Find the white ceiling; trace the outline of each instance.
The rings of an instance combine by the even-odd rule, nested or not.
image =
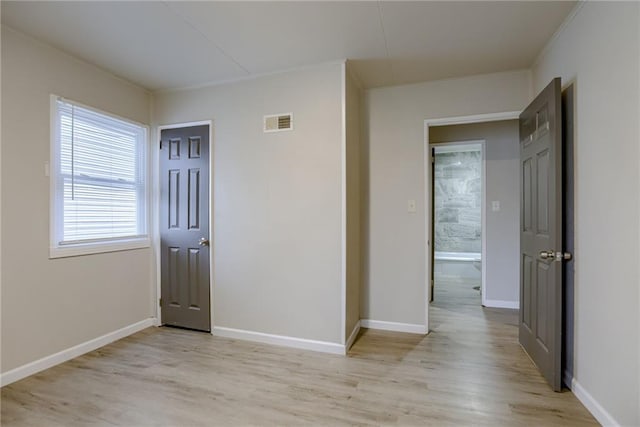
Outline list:
[[[147,1],[31,2],[2,0],[1,5],[2,23],[21,31],[151,90],[160,90],[193,86],[226,81],[322,63],[347,59],[352,61],[356,73],[365,87],[376,87],[516,69],[528,68],[566,16],[575,5],[575,1],[540,1],[402,2],[398,1],[284,2],[211,2]]]

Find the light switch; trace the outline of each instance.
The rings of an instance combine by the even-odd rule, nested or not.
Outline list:
[[[500,201],[492,201],[492,211],[495,212],[500,211]]]
[[[416,211],[416,201],[414,200],[408,200],[407,209],[408,212],[411,213],[415,213]]]

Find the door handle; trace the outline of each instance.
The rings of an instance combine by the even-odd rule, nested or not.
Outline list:
[[[559,262],[564,260],[568,261],[572,259],[572,254],[569,252],[558,252],[551,250],[546,251],[542,251],[539,253],[539,257],[544,260],[550,260]]]
[[[209,240],[207,238],[203,237],[202,236],[199,240],[198,244],[201,246],[209,246]]]

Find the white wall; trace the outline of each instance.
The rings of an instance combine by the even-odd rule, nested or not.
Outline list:
[[[330,64],[306,69],[222,85],[155,94],[154,122],[159,125],[210,119],[214,121],[213,156],[213,253],[214,261],[213,326],[341,344],[344,332],[342,274],[342,64]],[[293,112],[294,131],[263,134],[263,115]]]
[[[49,159],[50,138],[49,127],[50,94],[56,94],[143,123],[150,122],[150,98],[148,93],[109,74],[11,30],[3,26],[1,43],[2,67],[2,178],[2,225],[2,373],[145,319],[151,317],[152,273],[151,250],[147,249],[49,260],[49,178],[45,176],[44,165]]]
[[[361,161],[360,132],[360,111],[361,91],[357,82],[352,76],[347,63],[345,78],[345,99],[346,115],[345,119],[346,141],[345,153],[346,167],[346,227],[346,279],[345,336],[347,340],[359,323],[360,317],[360,296],[362,263],[361,262],[361,196],[360,179],[361,175],[360,166]]]
[[[519,232],[520,216],[520,195],[519,180],[520,156],[518,119],[483,123],[429,127],[429,142],[453,142],[485,139],[486,179],[485,197],[486,201],[486,228],[483,233],[486,243],[486,254],[485,266],[486,270],[485,297],[487,306],[505,306],[518,307],[520,282],[519,267],[520,236]],[[491,207],[492,200],[500,202],[500,211],[494,212]]]
[[[564,85],[575,81],[576,106],[575,127],[575,306],[574,378],[578,382],[573,391],[599,418],[599,422],[626,425],[640,425],[639,282],[638,264],[640,257],[638,220],[640,216],[639,147],[638,123],[640,119],[639,98],[639,3],[585,2],[533,68],[534,91],[540,91],[553,77],[561,76]],[[594,402],[602,406],[603,411],[599,411]]]
[[[364,198],[364,216],[368,237],[364,248],[364,278],[361,315],[364,319],[420,325],[425,325],[426,277],[426,261],[425,234],[426,214],[425,209],[424,120],[428,119],[522,110],[530,100],[530,73],[526,71],[515,71],[395,87],[375,89],[365,92],[363,145],[367,162]],[[411,214],[406,211],[409,198],[417,200],[417,213]]]

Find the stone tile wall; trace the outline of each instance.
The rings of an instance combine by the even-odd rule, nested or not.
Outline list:
[[[435,153],[435,176],[435,250],[443,252],[481,252],[481,208],[482,182],[481,177],[482,159],[481,150],[473,149],[473,151],[466,151]]]

